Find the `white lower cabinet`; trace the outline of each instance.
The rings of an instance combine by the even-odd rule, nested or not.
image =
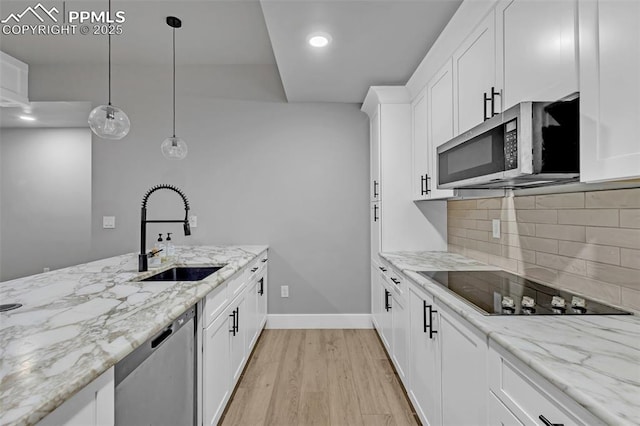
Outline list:
[[[409,310],[404,296],[397,291],[395,280],[390,284],[391,316],[391,323],[392,345],[391,355],[398,374],[402,382],[406,383],[408,372],[409,334]],[[397,279],[393,277],[390,279]]]
[[[214,290],[205,300],[204,313],[209,311],[207,304],[213,304],[218,315],[215,319],[204,315],[206,319],[202,342],[202,422],[204,426],[216,425],[219,421],[261,332],[266,322],[267,310],[267,258],[266,253],[263,257],[251,264],[235,278],[228,282],[229,292],[236,295],[222,310],[218,308],[221,296]]]
[[[439,306],[434,298],[412,284],[410,292],[411,378],[409,393],[422,422],[429,425],[469,425],[486,423],[486,364],[487,340],[485,335],[452,312],[448,312],[443,306]]]
[[[113,426],[115,423],[115,402],[114,367],[112,367],[73,396],[39,422],[37,426]]]
[[[561,424],[565,426],[580,425],[602,425],[601,421],[595,418],[554,386],[507,352],[492,340],[489,343],[488,365],[489,389],[489,420],[498,419],[506,424],[517,424],[533,425],[548,424]],[[499,401],[493,401],[492,397]],[[496,421],[491,424],[500,423]]]
[[[448,425],[459,425],[486,424],[486,392],[487,386],[486,371],[487,339],[485,335],[455,314],[449,313],[444,306],[438,307],[439,327],[437,331],[441,346],[440,354],[442,401],[442,423]]]
[[[411,346],[409,362],[412,368],[409,395],[412,402],[423,424],[429,426],[442,424],[441,415],[440,368],[439,345],[438,333],[433,333],[438,327],[434,320],[435,314],[431,314],[435,307],[433,297],[422,291],[414,289],[412,285],[409,292],[410,332],[410,340]]]
[[[231,372],[229,343],[231,326],[228,315],[222,314],[203,332],[203,358],[202,367],[203,383],[202,402],[203,422],[205,426],[217,424],[231,392],[230,375],[223,372]]]

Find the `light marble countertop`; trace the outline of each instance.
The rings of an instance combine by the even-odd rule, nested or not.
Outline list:
[[[268,246],[199,246],[195,247],[176,247],[176,261],[145,273],[137,272],[137,253],[132,253],[10,281],[0,283],[0,303],[21,303],[24,307],[0,314],[0,425],[25,425],[34,424],[119,361],[204,297],[211,291],[266,250]],[[130,280],[147,277],[175,265],[227,265],[200,282],[139,282]]]
[[[510,317],[484,315],[445,288],[414,272],[416,271],[435,270],[500,270],[456,254],[445,252],[395,252],[380,254],[390,264],[403,271],[411,280],[420,285],[445,305],[485,333],[490,338],[542,376],[604,423],[614,425],[640,425],[640,315],[570,317],[566,316]]]

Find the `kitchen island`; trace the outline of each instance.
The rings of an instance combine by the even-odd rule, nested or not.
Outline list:
[[[587,424],[635,425],[640,424],[640,317],[636,311],[634,315],[542,316],[493,316],[481,314],[478,310],[444,287],[415,272],[417,271],[500,270],[456,254],[444,252],[393,252],[379,254],[388,264],[410,279],[411,283],[427,291],[442,308],[454,313],[480,331],[487,346],[497,352],[496,359],[502,354],[518,364],[520,371],[531,370],[553,385],[551,399],[570,404],[577,403],[589,417]],[[487,365],[489,387],[493,393],[502,385],[499,371],[492,370],[490,349]],[[537,412],[533,419],[537,425],[539,421]]]
[[[35,424],[199,301],[267,250],[267,246],[200,246],[196,247],[176,247],[175,260],[154,271],[138,272],[137,254],[132,253],[10,281],[0,283],[0,303],[21,303],[23,307],[0,314],[0,393],[1,421],[3,425],[26,425]],[[199,282],[142,282],[138,281],[175,265],[226,265],[215,273]]]

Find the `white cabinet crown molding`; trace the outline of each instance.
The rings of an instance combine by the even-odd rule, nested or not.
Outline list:
[[[364,100],[361,110],[367,114],[370,118],[376,113],[376,107],[380,104],[405,104],[409,103],[409,93],[405,86],[371,86]]]

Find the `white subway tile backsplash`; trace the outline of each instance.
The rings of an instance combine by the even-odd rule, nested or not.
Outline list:
[[[586,227],[586,241],[589,243],[623,247],[636,249],[640,249],[640,229],[612,228]]]
[[[640,188],[634,188],[632,189],[625,189],[606,191],[595,191],[586,193],[585,204],[585,208],[640,208]]]
[[[486,199],[480,199],[476,200],[478,209],[500,209],[502,208],[502,204],[503,198],[490,198]]]
[[[586,225],[592,226],[615,227],[619,226],[619,210],[615,209],[588,209],[572,210],[558,210],[558,223],[561,224]]]
[[[587,261],[587,276],[591,278],[606,282],[615,284],[640,290],[640,272],[636,269],[634,269],[599,263]]]
[[[620,227],[627,228],[640,228],[640,209],[621,209],[620,212]]]
[[[630,309],[640,310],[640,291],[635,290],[623,287],[621,289],[621,305],[627,307],[632,308]]]
[[[621,248],[621,259],[620,266],[628,267],[640,270],[640,250],[636,250],[624,248]]]
[[[524,197],[514,197],[513,200],[514,205],[515,209],[521,210],[526,209],[535,209],[535,196],[526,196]]]
[[[558,253],[558,241],[553,239],[537,238],[538,237],[520,236],[520,246],[526,249],[543,252],[552,253]]]
[[[584,208],[585,204],[585,198],[584,193],[562,193],[564,194],[541,195],[535,197],[535,209],[556,209],[579,208]]]
[[[557,270],[573,273],[579,275],[587,275],[587,268],[585,260],[539,252],[536,255],[536,264]]]
[[[542,238],[564,240],[582,242],[586,242],[586,230],[584,226],[561,225],[543,224],[536,224],[536,236]]]
[[[558,216],[558,210],[516,210],[516,217],[518,222],[542,223],[551,224],[555,224],[559,222],[557,220]]]
[[[640,310],[640,188],[619,190],[569,193],[530,196],[448,201],[449,250],[553,285],[580,293],[592,298]],[[501,237],[495,240],[491,234],[493,219],[501,219]]]
[[[559,254],[570,257],[618,265],[620,264],[620,248],[611,246],[607,246],[572,242],[568,241],[559,241]]]

